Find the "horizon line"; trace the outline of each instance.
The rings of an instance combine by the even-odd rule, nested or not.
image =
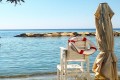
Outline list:
[[[41,28],[35,29],[37,28],[33,29],[32,28],[30,29],[26,29],[28,28],[22,29],[23,28],[19,29],[0,29],[1,30],[47,30],[46,28],[42,29],[44,28],[39,29]],[[95,28],[63,28],[64,29],[97,29]],[[47,28],[50,29],[55,29],[57,28]],[[120,28],[112,28],[115,29],[120,29]],[[62,28],[58,28],[58,29],[62,29]]]

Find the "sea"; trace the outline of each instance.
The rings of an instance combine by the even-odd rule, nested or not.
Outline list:
[[[60,63],[60,47],[67,47],[67,42],[69,38],[69,36],[55,37],[13,37],[19,34],[26,33],[42,33],[61,32],[94,32],[97,30],[93,29],[1,29],[0,32],[0,70],[0,78],[7,77],[21,77],[28,76],[43,75],[47,75],[56,74],[57,70],[56,66]],[[116,55],[118,59],[118,71],[120,71],[120,56],[119,58],[120,52],[120,37],[115,36],[114,39],[114,52]],[[97,50],[94,54],[90,55],[90,70],[92,73],[92,67],[96,57],[99,53],[99,50]],[[87,38],[93,42],[96,46],[97,47],[96,39],[95,36],[86,36]],[[114,31],[120,31],[119,27],[118,29],[114,29]]]

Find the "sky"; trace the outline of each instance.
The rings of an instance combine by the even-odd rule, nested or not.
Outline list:
[[[94,18],[95,18],[94,14],[97,9],[97,8],[99,4],[104,2],[108,3],[108,4],[111,8],[115,14],[112,19],[113,28],[120,28],[120,7],[119,9],[120,4],[120,0],[25,0],[25,3],[21,3],[21,5],[16,5],[6,2],[6,0],[3,0],[0,4],[0,29],[88,29],[95,28],[95,22]]]

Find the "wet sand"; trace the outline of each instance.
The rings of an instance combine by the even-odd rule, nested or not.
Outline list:
[[[43,75],[41,76],[36,76],[28,77],[30,76],[23,78],[0,78],[0,80],[57,80],[57,75]]]
[[[0,80],[57,80],[57,74],[52,74],[50,75],[45,75],[33,76],[23,77],[25,78],[21,77],[23,78],[18,77],[20,78],[0,78]],[[92,80],[94,80],[94,74],[93,73],[91,74]],[[120,80],[120,72],[118,72],[119,76],[119,79],[117,80]]]

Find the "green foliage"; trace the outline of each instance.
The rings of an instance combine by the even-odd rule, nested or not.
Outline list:
[[[7,0],[7,2],[9,2],[17,4],[21,2],[26,2],[23,0]],[[2,0],[0,0],[1,3]]]

